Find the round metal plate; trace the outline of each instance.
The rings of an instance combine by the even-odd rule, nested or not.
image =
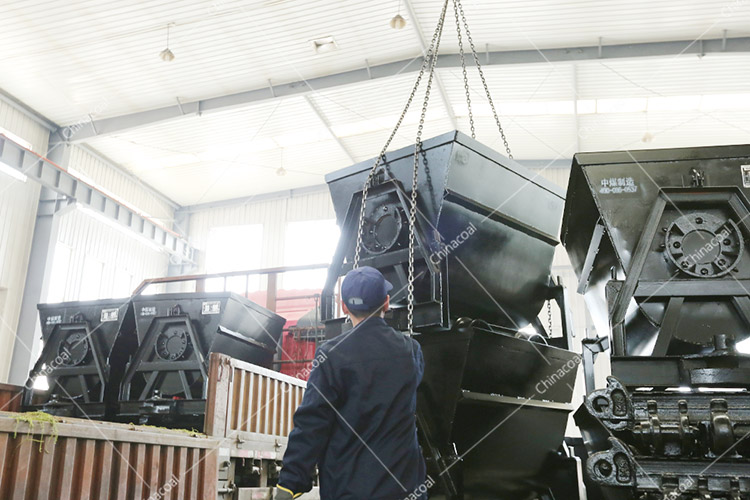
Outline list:
[[[724,219],[711,214],[697,212],[684,215],[675,220],[667,229],[664,242],[667,258],[682,272],[691,276],[702,278],[714,278],[722,276],[730,272],[737,264],[742,255],[744,247],[744,241],[736,224],[731,220]]]
[[[182,358],[186,351],[188,346],[188,337],[187,332],[180,328],[173,327],[159,334],[155,343],[155,351],[158,357],[166,361],[174,361]]]

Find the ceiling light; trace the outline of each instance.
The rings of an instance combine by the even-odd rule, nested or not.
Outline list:
[[[166,62],[170,62],[175,59],[175,55],[170,49],[169,47],[170,29],[173,23],[169,23],[167,26],[167,39],[166,48],[160,52],[159,56],[161,60]]]
[[[319,54],[333,51],[337,49],[336,42],[332,36],[328,36],[310,41],[316,53]]]
[[[406,26],[407,22],[400,14],[401,0],[399,0],[397,14],[390,20],[389,24],[392,29],[398,30],[402,29]]]
[[[392,18],[389,23],[391,28],[394,29],[399,30],[405,27],[407,23],[407,21],[399,14],[398,14]]]
[[[175,57],[172,51],[169,48],[165,48],[159,55],[159,56],[162,60],[167,62],[171,62]]]
[[[287,172],[284,167],[284,150],[282,147],[280,150],[280,166],[276,171],[277,176],[281,177],[285,176]]]

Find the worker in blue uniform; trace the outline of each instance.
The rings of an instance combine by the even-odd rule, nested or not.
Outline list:
[[[276,491],[275,499],[294,499],[312,488],[312,480],[316,464],[319,471],[320,499],[325,500],[394,500],[408,498],[424,498],[425,465],[417,439],[416,420],[416,391],[423,375],[424,361],[419,344],[410,337],[388,326],[383,318],[389,306],[389,292],[393,287],[377,269],[365,266],[350,271],[343,280],[341,294],[343,310],[350,318],[353,326],[351,330],[319,346],[316,356],[317,363],[311,372],[303,399],[294,416],[294,428],[290,434]]]

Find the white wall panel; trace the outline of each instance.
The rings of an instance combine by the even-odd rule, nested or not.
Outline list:
[[[60,289],[62,296],[52,297],[48,296],[45,300],[74,300],[94,298],[112,298],[128,296],[143,279],[166,276],[168,264],[168,256],[155,248],[151,247],[122,230],[114,228],[90,215],[79,210],[73,210],[60,216],[56,244],[66,247],[70,256],[67,260],[67,272],[56,270],[52,279],[62,280],[62,283],[50,283],[50,289]],[[101,273],[99,282],[92,285],[87,276],[93,264],[101,265]],[[128,279],[123,283],[123,275],[129,275]]]
[[[6,381],[15,340],[30,251],[40,189],[39,185],[33,181],[22,182],[0,172],[0,382]],[[48,131],[29,117],[0,100],[0,127],[5,129],[31,143],[34,151],[43,153],[47,150]]]
[[[285,240],[285,228],[287,222],[295,221],[333,219],[335,216],[328,191],[324,186],[319,191],[311,192],[284,197],[260,199],[256,201],[251,200],[243,204],[204,210],[191,214],[190,225],[190,241],[198,250],[205,251],[207,244],[209,232],[212,227],[253,224],[263,224],[262,259],[262,267],[273,267],[285,265],[283,261]],[[204,256],[201,256],[199,266],[201,273],[205,270]],[[314,244],[314,242],[295,242],[295,244]]]
[[[92,180],[99,186],[114,194],[115,196],[170,227],[173,216],[173,210],[172,206],[158,197],[149,189],[139,182],[112,167],[80,147],[73,146],[70,153],[69,166]]]

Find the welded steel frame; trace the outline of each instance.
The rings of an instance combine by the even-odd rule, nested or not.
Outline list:
[[[414,304],[414,326],[437,326],[448,328],[450,319],[448,291],[448,259],[443,259],[436,265],[430,258],[428,231],[429,223],[418,211],[415,223],[415,263],[423,263],[430,274],[430,301]],[[326,283],[321,293],[321,318],[324,322],[335,319],[335,307],[334,294],[338,279],[352,269],[354,262],[345,262],[346,256],[353,254],[357,240],[362,191],[353,194],[341,231],[341,236],[328,271]],[[380,269],[392,267],[403,281],[407,281],[408,247],[380,255],[360,258],[360,265],[367,265]],[[401,183],[394,179],[389,179],[369,188],[368,197],[374,197],[391,193],[396,195],[403,210],[408,214],[411,201],[407,199]],[[391,324],[398,329],[407,330],[406,308],[391,308],[392,314]],[[394,293],[402,293],[406,290],[401,290]]]
[[[668,298],[668,304],[664,319],[656,341],[655,356],[665,356],[686,296],[707,296],[730,297],[742,318],[750,325],[750,281],[744,283],[733,280],[707,280],[651,281],[641,282],[640,278],[658,229],[661,218],[666,208],[670,206],[677,208],[682,202],[697,205],[723,203],[734,213],[745,235],[750,235],[750,213],[748,201],[738,187],[728,188],[707,188],[693,189],[688,193],[682,188],[662,188],[653,205],[635,249],[624,281],[612,280],[607,286],[613,342],[613,356],[627,356],[626,341],[625,316],[631,299]],[[700,285],[696,291],[696,285]]]
[[[129,365],[122,383],[121,396],[121,401],[127,401],[131,399],[131,389],[134,377],[140,373],[148,374],[146,378],[146,384],[136,399],[143,402],[149,398],[149,393],[157,382],[160,374],[167,372],[178,372],[187,401],[193,399],[186,376],[187,372],[199,371],[204,381],[203,399],[205,399],[206,383],[208,378],[207,361],[207,355],[191,322],[189,314],[181,314],[173,316],[158,316],[153,319],[136,354]],[[163,331],[165,326],[176,325],[184,327],[192,346],[194,359],[179,361],[144,361],[153,351],[158,335]]]
[[[86,404],[104,402],[105,389],[108,382],[108,368],[106,364],[108,353],[102,353],[88,322],[56,324],[47,341],[47,346],[56,347],[60,344],[56,340],[61,339],[69,332],[85,332],[85,338],[91,350],[90,354],[93,362],[84,366],[58,366],[46,375],[48,379],[50,394],[58,384],[65,391],[60,379],[77,378],[83,389],[81,396]],[[35,378],[44,371],[42,367],[54,360],[58,353],[50,351],[42,353],[30,372],[23,390],[23,406],[32,406],[34,393],[33,384]],[[92,401],[86,377],[94,374],[100,379],[100,393],[97,400]]]

